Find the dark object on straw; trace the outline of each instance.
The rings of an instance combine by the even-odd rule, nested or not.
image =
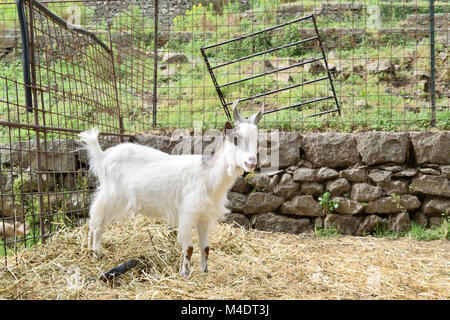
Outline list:
[[[98,279],[99,279],[106,283],[114,280],[119,276],[125,273],[136,266],[143,260],[146,258],[142,256],[136,259],[131,259],[107,271],[101,275]],[[97,277],[93,277],[89,279],[89,281],[93,281],[97,279]]]

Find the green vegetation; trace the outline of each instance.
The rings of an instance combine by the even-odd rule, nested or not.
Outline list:
[[[315,228],[314,232],[317,237],[331,238],[340,236],[339,235],[338,228],[331,227],[327,228]]]
[[[424,240],[428,241],[433,240],[449,240],[450,238],[448,219],[448,217],[442,217],[442,223],[438,226],[430,228],[425,228],[419,225],[412,221],[412,229],[408,232],[408,236],[416,240]]]
[[[379,238],[397,239],[401,237],[408,237],[415,240],[425,241],[438,240],[450,240],[449,225],[449,218],[447,214],[442,214],[442,223],[436,226],[429,228],[424,227],[420,225],[413,221],[411,227],[411,229],[405,232],[401,232],[388,230],[387,226],[377,225],[373,234],[374,237]]]
[[[392,239],[393,240],[403,237],[408,237],[414,240],[421,241],[444,240],[450,240],[450,232],[449,218],[447,214],[443,214],[441,224],[429,228],[421,226],[414,221],[412,222],[410,230],[403,232],[389,230],[388,226],[385,224],[377,224],[373,233],[374,238]],[[333,226],[325,228],[314,228],[314,234],[319,237],[326,237],[324,238],[336,237],[340,235],[339,231],[339,227]],[[367,237],[367,234],[363,235]]]
[[[320,205],[325,213],[328,214],[332,213],[335,209],[337,209],[339,205],[338,201],[334,200],[331,199],[331,195],[329,192],[325,192],[322,196],[318,198],[319,202]]]
[[[57,184],[51,188],[44,182],[44,191],[50,192],[41,199],[35,192],[37,185],[37,176],[33,175],[28,172],[22,172],[13,182],[14,205],[21,213],[17,216],[22,216],[26,225],[27,236],[18,236],[18,241],[4,246],[0,247],[0,256],[12,254],[23,248],[42,244],[42,238],[50,235],[57,229],[64,227],[73,227],[77,225],[77,216],[68,212],[82,209],[80,205],[74,204],[71,197],[76,197],[75,201],[83,200],[84,192],[89,189],[87,179],[88,178],[80,173],[76,175],[76,189],[69,192],[66,188]],[[41,225],[44,226],[45,234],[42,234]]]
[[[347,132],[373,130],[389,131],[426,130],[430,128],[431,112],[427,93],[414,76],[414,70],[429,70],[429,49],[426,38],[420,43],[413,37],[396,33],[383,33],[367,28],[367,13],[357,14],[348,11],[338,17],[317,15],[318,30],[347,29],[364,29],[364,34],[334,34],[327,31],[323,36],[325,43],[338,45],[331,51],[346,64],[346,69],[333,77],[342,112],[341,117],[335,113],[309,118],[311,114],[336,108],[333,99],[265,115],[261,124],[262,128],[307,131],[340,131]],[[279,16],[277,12],[284,5],[283,1],[256,0],[252,9],[244,13],[237,2],[227,2],[219,13],[211,5],[196,4],[184,14],[173,19],[169,37],[161,36],[159,52],[180,52],[187,56],[190,63],[167,65],[159,61],[157,122],[160,129],[192,128],[195,123],[201,123],[204,129],[223,127],[226,117],[200,52],[202,46],[215,43],[269,27],[304,15],[314,8],[321,7],[322,1],[303,0],[304,11]],[[153,20],[145,17],[138,6],[130,6],[128,11],[114,17],[111,26],[113,48],[118,54],[115,73],[119,77],[118,92],[125,131],[130,133],[148,130],[152,122],[152,106],[151,95],[153,83],[153,56],[145,53],[153,51]],[[98,88],[113,88],[107,77],[100,79],[91,73],[97,67],[88,63],[85,71],[76,66],[87,62],[82,57],[61,55],[61,59],[52,64],[53,68],[39,75],[40,85],[72,93],[70,112],[67,99],[44,91],[39,98],[40,104],[52,111],[38,117],[39,122],[51,126],[85,130],[101,121],[109,131],[120,132],[117,105],[98,92]],[[274,54],[268,54],[237,63],[215,70],[219,85],[264,72],[264,61],[270,61],[275,68],[286,66],[293,62],[320,56],[318,47],[301,45],[283,49]],[[300,38],[299,31],[312,29],[312,23],[306,21],[298,25],[291,25],[278,33],[261,35],[230,43],[217,50],[211,49],[206,52],[213,66],[244,55],[282,45]],[[221,88],[226,100],[231,102],[234,98],[254,95],[325,76],[323,72],[314,75],[301,68],[294,68],[285,77],[274,75],[263,76],[246,82]],[[249,113],[264,103],[265,111],[316,98],[331,95],[331,88],[327,80],[276,93],[240,106],[244,113]],[[392,3],[373,0],[364,2],[365,6],[376,5],[380,7],[381,28],[401,28],[401,23],[411,14],[425,14],[428,9],[428,1]],[[18,100],[8,105],[0,103],[0,118],[21,123],[34,123],[33,117],[24,110],[24,95],[18,94]],[[92,28],[105,43],[109,43],[106,21],[94,21],[94,11],[80,4],[80,23],[88,29]],[[450,130],[450,112],[447,97],[438,89],[436,115],[438,129]],[[22,79],[21,61],[18,57],[16,61],[0,61],[1,74],[11,79]],[[388,59],[396,68],[395,74],[366,72],[369,62]],[[437,58],[438,82],[444,88],[449,88],[448,65]],[[133,45],[140,48],[139,54],[122,47],[121,38],[132,25],[135,32],[131,40]],[[75,12],[68,4],[50,4],[50,9],[66,20]],[[0,85],[0,97],[15,99],[17,89],[9,83]],[[3,29],[10,27],[5,21],[15,21],[15,6],[9,6],[2,13]],[[87,83],[96,83],[96,87],[76,86],[70,81],[64,81],[65,76],[72,73]],[[436,1],[436,13],[449,13],[450,4]],[[6,142],[8,128],[0,126],[1,142]],[[111,73],[112,68],[103,58],[101,67]],[[62,47],[52,46],[46,49],[55,52],[65,52]],[[13,139],[25,140],[30,138],[24,130],[22,135]],[[437,54],[449,49],[437,45]],[[92,107],[101,99],[101,108]],[[45,138],[53,138],[50,132]],[[88,47],[85,52],[95,51]]]

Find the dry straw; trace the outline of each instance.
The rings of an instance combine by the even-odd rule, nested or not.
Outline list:
[[[9,299],[350,299],[450,299],[450,246],[448,241],[418,241],[408,238],[394,240],[365,237],[342,236],[331,238],[316,237],[312,234],[294,235],[247,230],[220,223],[210,236],[211,248],[208,275],[199,272],[200,256],[197,249],[192,256],[193,272],[187,280],[178,274],[180,263],[180,248],[176,241],[176,233],[161,222],[138,217],[127,219],[108,227],[103,240],[104,253],[102,257],[95,257],[86,249],[88,229],[86,225],[75,229],[63,230],[54,236],[46,245],[22,250],[7,268],[0,269],[0,298]],[[100,281],[87,281],[93,276],[99,276],[105,271],[125,261],[140,256],[147,257],[138,266],[108,285]]]

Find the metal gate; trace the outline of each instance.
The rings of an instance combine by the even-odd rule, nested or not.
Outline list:
[[[206,46],[201,48],[201,52],[218,95],[223,108],[229,120],[231,120],[231,115],[228,107],[234,102],[225,100],[222,88],[244,83],[270,74],[274,74],[321,61],[323,61],[325,65],[327,75],[325,76],[294,84],[273,90],[265,90],[265,92],[247,97],[241,97],[240,102],[244,102],[275,94],[284,91],[319,82],[320,81],[328,80],[332,91],[332,95],[311,99],[306,101],[298,102],[288,106],[278,106],[270,110],[263,111],[265,115],[283,110],[301,107],[310,104],[330,99],[334,99],[337,108],[309,115],[308,117],[312,117],[328,113],[336,112],[340,113],[339,103],[328,66],[326,55],[321,41],[314,15],[309,15],[304,17],[249,34],[215,44]],[[270,70],[226,83],[219,84],[213,70],[215,70],[256,57],[268,54],[276,54],[277,51],[287,48],[298,46],[311,41],[317,41],[321,51],[321,57],[313,58],[278,68],[272,68]],[[306,20],[311,20],[314,26],[315,36],[287,43],[277,47],[271,48],[261,51],[253,52],[248,55],[236,58],[230,61],[225,61],[211,67],[207,54],[207,50],[214,49],[219,50],[230,43],[237,42],[241,42],[246,39],[251,39],[257,36],[270,36],[270,32],[274,30],[297,24]]]

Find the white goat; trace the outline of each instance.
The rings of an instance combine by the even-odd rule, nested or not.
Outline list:
[[[178,227],[178,239],[183,251],[183,263],[180,273],[186,277],[190,275],[190,261],[193,249],[192,238],[192,227],[197,226],[201,252],[201,270],[207,273],[207,262],[209,251],[208,235],[215,222],[226,212],[226,193],[243,170],[247,172],[253,171],[257,162],[257,146],[258,132],[257,125],[263,115],[262,110],[245,120],[238,113],[236,100],[233,104],[234,130],[229,121],[224,126],[225,136],[224,143],[214,156],[207,160],[200,155],[171,155],[151,148],[130,143],[123,143],[102,152],[98,140],[98,130],[80,133],[81,141],[87,148],[90,159],[90,169],[98,178],[100,183],[90,211],[89,247],[96,252],[100,251],[103,228],[116,218],[133,211],[148,217],[163,217],[170,224]]]

